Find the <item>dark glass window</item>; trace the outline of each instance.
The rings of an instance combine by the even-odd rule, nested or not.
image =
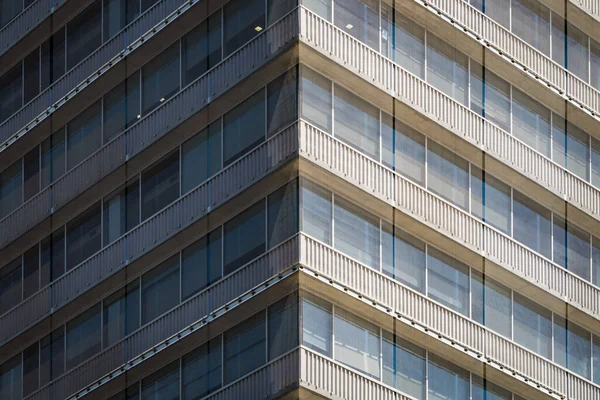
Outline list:
[[[224,116],[223,122],[224,162],[225,167],[253,148],[265,140],[265,95],[264,90],[260,90]]]
[[[472,373],[472,390],[471,400],[512,400],[513,397],[511,392],[484,379]],[[521,400],[520,397],[515,395],[513,400]]]
[[[182,358],[182,382],[183,398],[186,400],[196,400],[201,398],[221,387],[222,383],[221,339],[220,336],[211,341],[202,345],[201,347],[188,354]]]
[[[67,170],[70,170],[96,151],[102,146],[101,102],[99,101],[80,114],[67,124]]]
[[[23,189],[22,160],[19,159],[5,170],[0,173],[0,219],[4,217],[13,211],[22,204],[23,197],[22,196]]]
[[[104,19],[104,42],[110,39],[140,14],[140,0],[104,0],[103,21]]]
[[[147,273],[142,278],[142,325],[161,315],[179,303],[180,296],[179,291],[179,255],[177,254],[159,265]]]
[[[66,164],[65,155],[65,140],[64,129],[62,128],[41,143],[41,188],[45,188],[59,178],[65,173]]]
[[[232,0],[224,6],[224,36],[225,56],[229,55],[254,37],[260,32],[265,29],[265,4],[264,0]]]
[[[224,247],[224,274],[226,275],[236,270],[261,254],[265,251],[265,210],[264,201],[260,201],[255,204],[225,224],[224,231],[225,238]]]
[[[39,94],[40,90],[40,49],[37,48],[24,58],[24,63],[23,67],[24,71],[24,86],[23,90],[24,94],[24,103],[27,103]]]
[[[64,228],[61,228],[41,241],[41,276],[42,286],[56,279],[64,274],[65,270],[65,241]]]
[[[104,245],[107,245],[138,225],[139,221],[140,206],[139,191],[139,181],[135,180],[112,195],[104,200],[103,204],[104,208],[103,213],[104,222],[103,231],[103,235]]]
[[[131,333],[139,327],[140,323],[140,314],[139,310],[140,304],[140,298],[139,283],[136,279],[136,281],[121,289],[103,301],[103,328],[104,348],[109,347]]]
[[[23,5],[22,0],[0,0],[0,29],[6,25],[18,14],[23,11]]]
[[[581,327],[554,314],[554,324],[553,328],[554,336],[554,361],[575,373],[589,379],[591,378],[591,359],[592,355],[591,338],[590,332]]]
[[[21,108],[23,104],[22,81],[22,66],[20,62],[6,73],[0,77],[0,121],[4,121]]]
[[[65,28],[63,27],[49,39],[41,45],[41,90],[44,90],[65,74]]]
[[[23,298],[26,299],[35,293],[40,289],[40,270],[39,245],[37,244],[24,253],[23,258],[23,274],[24,278],[23,287]]]
[[[148,113],[175,94],[179,89],[180,78],[179,75],[179,43],[177,42],[148,63],[142,67],[142,105],[143,115]]]
[[[220,10],[210,16],[190,32],[182,38],[182,74],[183,86],[187,85],[217,64],[221,59],[222,48],[221,43],[222,36],[221,27],[221,12]]]
[[[248,373],[262,365],[266,362],[266,347],[265,312],[260,312],[224,333],[224,375],[225,383],[228,383]]]
[[[268,134],[272,135],[276,133],[282,128],[294,121],[297,117],[298,97],[298,77],[297,68],[293,68],[288,71],[268,84],[267,89],[267,124]]]
[[[395,335],[384,331],[382,343],[382,356],[383,367],[382,374],[383,382],[402,391],[412,396],[416,399],[425,399],[426,381],[426,351],[419,347]]]
[[[100,303],[77,317],[67,324],[66,368],[69,370],[100,351],[101,349],[101,316]]]
[[[97,0],[90,6],[78,15],[71,21],[67,24],[67,70],[69,70],[78,64],[100,46],[102,42],[102,22],[101,1]]]
[[[222,263],[222,249],[221,228],[217,228],[182,251],[182,299],[190,298],[189,297],[213,283],[221,277]]]
[[[179,375],[179,361],[175,361],[148,377],[142,380],[141,385],[141,400],[178,400],[180,395],[179,390],[180,382]]]
[[[139,71],[121,83],[104,96],[104,109],[103,113],[104,125],[104,142],[106,143],[132,125],[141,117],[140,110],[140,100]]]
[[[285,15],[294,8],[298,4],[298,0],[267,0],[267,27],[274,23]]]
[[[64,326],[62,326],[42,339],[40,343],[40,387],[46,384],[64,373],[65,369],[65,347]]]
[[[269,195],[267,201],[267,234],[268,248],[271,248],[282,242],[298,232],[299,215],[298,214],[298,188],[297,181],[293,181]]]
[[[142,173],[142,222],[175,200],[179,197],[179,153],[175,151]]]
[[[298,301],[297,293],[280,300],[268,308],[268,327],[269,359],[271,360],[278,357],[295,347],[299,345],[299,329],[298,322],[299,318]]]
[[[470,376],[469,372],[449,362],[434,354],[429,353],[428,376],[429,385],[428,390],[430,399],[468,399],[470,388],[469,380]]]
[[[149,9],[156,3],[160,0],[141,0],[141,12],[143,13]]]
[[[23,395],[24,397],[28,395],[39,388],[39,354],[40,356],[39,348],[39,344],[37,341],[32,345],[23,351]]]
[[[24,178],[23,191],[24,201],[28,200],[40,191],[40,147],[36,145],[32,150],[25,154],[23,162],[24,170]]]
[[[67,224],[67,270],[71,269],[101,249],[101,212],[100,203],[98,203],[78,216]]]
[[[21,353],[0,366],[0,398],[4,400],[22,400],[22,374]]]
[[[196,187],[221,169],[222,162],[221,139],[221,121],[217,120],[190,139],[182,145],[182,193],[186,193]]]
[[[0,269],[0,314],[5,312],[12,308],[22,300],[22,259],[19,257]]]

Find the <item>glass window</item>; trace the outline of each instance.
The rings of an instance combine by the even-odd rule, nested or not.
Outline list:
[[[265,28],[265,4],[264,0],[232,0],[224,6],[224,42],[225,56],[230,54],[252,39]]]
[[[539,152],[550,158],[551,157],[550,148],[550,110],[517,89],[513,88],[513,135]]]
[[[506,131],[510,133],[510,115],[511,111],[510,88],[510,84],[471,59],[471,109]]]
[[[78,365],[101,350],[101,342],[102,338],[101,327],[101,316],[100,303],[77,317],[67,324],[66,368],[68,370]]]
[[[4,27],[6,25],[18,14],[23,11],[23,5],[22,1],[8,0],[2,0],[0,3],[0,27]],[[7,397],[7,399],[12,399],[11,397]]]
[[[65,140],[64,129],[61,128],[41,143],[41,188],[45,188],[62,176],[65,172],[66,164],[65,155],[66,151],[65,146]]]
[[[142,109],[143,115],[147,114],[179,91],[179,85],[180,81],[179,72],[179,41],[157,56],[152,60],[142,67]]]
[[[426,359],[426,351],[419,347],[393,334],[383,331],[382,350],[383,382],[419,400],[425,399]]]
[[[104,0],[103,21],[104,19],[104,41],[107,41],[115,35],[129,23],[139,16],[140,12],[140,4],[139,0]]]
[[[224,333],[224,375],[225,383],[231,382],[252,371],[262,365],[266,362],[266,347],[265,312],[260,312]]]
[[[274,134],[292,122],[297,119],[298,99],[298,73],[297,67],[294,67],[267,85],[267,128],[269,136]]]
[[[23,59],[23,71],[24,75],[23,84],[23,93],[24,97],[23,104],[27,103],[38,95],[40,91],[40,57],[39,46]]]
[[[131,229],[139,224],[140,203],[139,196],[139,181],[135,180],[122,188],[112,195],[103,201],[104,235],[104,245],[107,245],[120,237]]]
[[[424,42],[425,34],[425,29],[412,20],[406,17],[396,10],[382,2],[382,51],[384,56],[388,57],[410,72],[423,79],[425,75],[425,46]]]
[[[23,185],[23,191],[24,201],[28,200],[40,191],[40,146],[35,146],[32,150],[25,154],[23,161],[24,170]]]
[[[32,345],[23,351],[23,397],[27,396],[39,388],[39,372],[40,374],[39,365],[39,344],[37,341]]]
[[[302,213],[302,231],[307,234],[327,244],[331,244],[332,232],[332,194],[327,190],[307,180],[303,180],[301,191]]]
[[[336,26],[355,38],[376,50],[379,49],[379,0],[334,0],[334,21]]]
[[[267,201],[267,247],[270,249],[298,232],[298,185],[296,180],[295,180],[269,195]]]
[[[140,300],[139,281],[137,280],[119,290],[103,301],[103,338],[104,349],[114,344],[137,329],[140,325],[140,314],[139,310],[140,304]]]
[[[41,243],[41,281],[43,282],[42,286],[53,281],[64,274],[65,270],[65,239],[64,228],[60,228],[60,229],[43,239]]]
[[[550,10],[538,1],[534,0],[512,0],[512,30],[516,35],[529,44],[546,55],[550,56]]]
[[[600,337],[594,335],[593,338],[593,375],[592,379],[594,383],[599,384],[600,382]]]
[[[333,324],[332,313],[332,305],[305,292],[302,296],[302,345],[317,352],[331,357],[332,351]]]
[[[336,196],[334,214],[334,244],[335,248],[372,268],[379,270],[380,234],[379,219],[365,212],[358,207],[339,197]]]
[[[331,21],[331,10],[332,6],[331,4],[331,0],[301,0],[301,2],[305,7],[313,12],[322,18],[328,21]]]
[[[552,14],[552,57],[555,62],[566,68],[575,75],[584,81],[588,83],[588,67],[589,63],[588,40],[587,35],[570,23],[566,21],[555,13]]]
[[[334,127],[335,131],[334,134],[337,138],[374,159],[379,161],[379,109],[373,106],[340,86],[336,85],[334,91],[335,95],[334,104],[334,110],[335,120]]]
[[[84,212],[71,221],[67,223],[66,231],[67,243],[67,270],[71,269],[82,262],[95,253],[100,250],[102,237],[101,232],[101,213],[100,202]]]
[[[141,381],[141,400],[179,400],[180,381],[179,360],[177,360],[149,376]]]
[[[374,377],[380,377],[380,345],[379,328],[372,324],[343,310],[338,308],[335,314],[334,329],[335,359],[342,363]]]
[[[589,137],[587,133],[571,123],[566,121],[560,116],[553,114],[552,137],[552,142],[553,152],[552,159],[560,165],[584,180],[589,181],[589,173],[588,168],[590,160]]]
[[[183,250],[182,255],[182,275],[181,279],[182,291],[182,298],[186,299],[220,279],[222,267],[222,247],[221,228],[219,227]]]
[[[23,298],[26,299],[36,293],[40,288],[40,272],[39,245],[36,244],[23,254]]]
[[[227,275],[265,252],[265,202],[261,200],[225,224],[224,229],[225,240],[224,245],[224,274]]]
[[[428,296],[437,301],[465,315],[469,315],[469,267],[433,248],[429,247],[427,258],[428,288]]]
[[[514,314],[514,334],[513,339],[519,344],[549,359],[552,359],[552,313],[548,310],[540,306],[515,292],[514,294],[513,312]]]
[[[160,0],[141,0],[141,12],[143,13],[149,9]]]
[[[22,373],[21,354],[19,354],[0,366],[0,398],[8,400],[18,400],[22,399]]]
[[[553,249],[554,255],[553,260],[558,264],[586,280],[590,281],[590,254],[591,238],[589,234],[581,230],[572,224],[555,215],[553,221]]]
[[[274,23],[285,15],[290,11],[298,4],[298,0],[267,0],[267,27]]]
[[[426,151],[425,146],[425,137],[420,133],[396,119],[382,112],[382,162],[400,174],[417,183],[424,186],[425,182],[425,155]]]
[[[589,379],[591,374],[591,336],[590,332],[568,321],[561,317],[554,315],[554,361],[575,373]]]
[[[102,12],[101,10],[102,2],[97,0],[90,6],[82,12],[75,16],[67,25],[67,70],[69,70],[78,64],[87,57],[101,45],[102,41]]]
[[[17,65],[0,77],[0,122],[4,121],[21,108],[23,104],[22,89],[23,91],[22,68],[20,61]]]
[[[67,124],[67,170],[70,170],[96,151],[102,146],[101,102],[98,101]]]
[[[49,39],[44,42],[41,46],[41,90],[44,90],[65,74],[65,27],[62,27]]]
[[[200,347],[182,358],[182,397],[186,400],[196,400],[202,398],[220,388],[222,384],[221,337],[218,337],[204,344]]]
[[[600,240],[594,236],[592,238],[592,278],[591,280],[594,285],[600,286]],[[600,365],[599,368],[600,370]]]
[[[472,379],[473,384],[472,387],[472,400],[513,400],[513,397],[511,392],[482,378],[478,376],[473,374]],[[514,400],[520,400],[515,396]]]
[[[0,271],[0,314],[6,312],[19,303],[22,299],[23,282],[22,279],[22,261],[21,256],[1,268]]]
[[[142,208],[141,213],[142,217],[142,221],[148,218],[164,208],[179,197],[179,153],[175,151],[141,174],[142,181],[141,185],[142,195]]]
[[[478,218],[503,232],[510,235],[511,229],[511,188],[499,180],[476,167],[471,166],[471,212]]]
[[[514,237],[517,241],[551,259],[551,212],[519,192],[514,191],[513,208]]]
[[[268,351],[270,360],[278,357],[299,345],[299,333],[298,320],[299,316],[298,307],[298,294],[294,293],[280,300],[268,308],[268,342],[269,346]]]
[[[176,254],[147,273],[142,276],[142,325],[150,321],[163,314],[178,304],[180,299],[179,288],[179,254]]]
[[[221,43],[221,12],[220,10],[210,16],[182,38],[182,75],[183,85],[186,86],[217,64],[221,59],[222,48]]]
[[[198,133],[182,145],[182,194],[187,193],[218,172],[221,168],[222,163],[221,150],[221,120],[219,119]]]
[[[590,73],[591,79],[590,83],[595,89],[600,90],[600,43],[590,38],[590,58],[591,56],[590,65],[590,69],[591,67]]]
[[[466,210],[469,208],[469,163],[451,151],[441,146],[434,142],[430,141],[428,147],[427,157],[428,167],[428,188],[433,192],[445,199]]]
[[[19,159],[6,169],[0,173],[0,219],[9,214],[22,204],[23,186],[22,161],[23,160]]]
[[[470,376],[469,372],[435,355],[430,353],[428,365],[428,382],[429,380],[428,397],[429,400],[453,400],[468,399],[470,390]]]
[[[228,165],[265,140],[265,94],[264,90],[260,90],[229,112],[223,118],[223,150],[224,166]],[[247,128],[252,126],[252,130]]]
[[[427,79],[430,84],[450,97],[464,105],[468,105],[468,57],[449,44],[432,34],[428,34],[427,41]]]
[[[332,106],[332,92],[331,82],[326,78],[308,68],[302,67],[301,78],[301,117],[317,127],[327,132],[331,132]]]
[[[40,342],[40,387],[46,384],[64,373],[65,369],[65,347],[64,326],[62,326],[43,338]]]
[[[592,149],[591,150],[591,175],[592,173],[591,180],[592,184],[597,187],[600,187],[600,141],[592,137],[591,140]]]
[[[138,381],[126,389],[111,397],[110,398],[109,400],[139,400],[139,381]]]
[[[471,318],[498,333],[508,338],[512,336],[511,330],[512,319],[511,290],[482,274],[476,271],[471,271]]]
[[[136,72],[127,79],[118,85],[104,96],[104,109],[103,113],[104,125],[104,143],[106,143],[131,126],[141,117],[140,108],[140,98],[139,73]]]
[[[426,250],[425,243],[404,231],[384,222],[382,236],[382,252],[383,262],[382,269],[383,273],[422,293],[425,293],[425,280]]]

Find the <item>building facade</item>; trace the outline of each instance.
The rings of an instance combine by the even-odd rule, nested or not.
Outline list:
[[[600,399],[600,8],[596,0],[33,0],[0,0],[0,400],[394,399],[467,400]]]

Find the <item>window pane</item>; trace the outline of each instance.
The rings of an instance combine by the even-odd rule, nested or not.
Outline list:
[[[379,161],[379,109],[366,102],[350,92],[336,85],[334,90],[335,92],[335,97],[334,101],[335,129],[334,135],[342,141],[371,157]]]
[[[586,181],[589,181],[589,167],[590,160],[589,135],[576,126],[553,113],[552,140],[553,153],[552,158],[557,163]]]
[[[69,70],[78,64],[88,56],[101,45],[102,39],[102,28],[101,24],[102,20],[101,5],[102,1],[97,1],[67,24],[67,70]]]
[[[100,351],[101,349],[101,316],[100,303],[79,316],[74,320],[67,324],[67,349],[66,368],[69,370]]]
[[[478,218],[503,232],[510,235],[511,229],[511,188],[499,180],[476,167],[471,166],[471,212]]]
[[[24,178],[23,191],[24,201],[28,200],[40,191],[40,147],[36,145],[32,150],[25,154],[23,162],[24,168]]]
[[[179,153],[175,151],[142,173],[142,221],[148,218],[164,208],[179,197]]]
[[[591,280],[594,285],[600,286],[600,240],[594,236],[592,239],[592,278]],[[600,365],[599,368],[600,370]]]
[[[163,102],[167,100],[179,90],[179,43],[177,42],[148,63],[142,67],[142,105],[143,115],[145,115]]]
[[[431,247],[430,246],[427,259],[428,273],[428,296],[437,301],[465,315],[469,315],[469,267]]]
[[[386,114],[382,114],[382,162],[387,166],[393,169],[400,174],[421,185],[425,185],[425,137],[415,130],[396,119]]]
[[[428,188],[433,192],[445,199],[466,210],[469,208],[469,163],[451,151],[433,142],[429,142],[427,155],[428,167]]]
[[[207,179],[217,173],[221,168],[222,161],[221,154],[221,121],[218,120],[207,127],[198,133],[182,145],[182,193],[184,194],[188,192],[199,185]]]
[[[331,304],[305,293],[302,297],[302,345],[317,352],[331,357],[333,331],[332,308]]]
[[[382,344],[383,368],[383,382],[419,400],[425,399],[426,359],[426,351],[419,347],[403,339],[384,331]]]
[[[41,241],[41,276],[42,286],[53,281],[64,274],[65,270],[65,241],[64,228],[61,228]]]
[[[55,181],[65,173],[66,164],[65,166],[65,140],[64,129],[62,128],[41,143],[41,188],[44,188]]]
[[[261,200],[225,224],[224,261],[224,274],[227,275],[265,252],[265,203]]]
[[[550,220],[551,216],[551,212],[515,190],[514,192],[513,210],[514,232],[514,237],[517,241],[551,259],[551,225]]]
[[[23,286],[22,277],[22,269],[21,256],[1,268],[0,270],[0,313],[4,313],[22,301],[22,290]]]
[[[428,375],[429,384],[428,397],[429,400],[455,400],[468,399],[470,390],[469,377],[469,372],[449,362],[442,359],[434,354],[430,354],[428,366],[429,370]]]
[[[375,0],[335,0],[334,13],[334,21],[336,26],[347,33],[376,50],[379,50],[379,1]]]
[[[593,376],[592,378],[593,382],[597,384],[600,383],[600,337],[594,335],[593,338]]]
[[[299,343],[299,332],[298,321],[299,317],[298,306],[298,295],[295,293],[284,298],[272,305],[268,309],[268,340],[269,346],[268,351],[270,360],[274,359],[296,347]]]
[[[331,244],[332,216],[332,206],[331,202],[332,194],[328,191],[307,180],[303,180],[301,189],[302,203],[302,231],[307,234],[327,244]]]
[[[67,224],[67,270],[71,269],[82,262],[95,253],[101,248],[101,215],[100,202],[86,211]]]
[[[590,38],[590,54],[591,58],[590,63],[590,69],[591,67],[590,73],[591,79],[590,84],[596,89],[600,90],[600,43]]]
[[[259,312],[233,328],[224,333],[224,359],[225,367],[224,371],[225,383],[228,383],[246,374],[262,365],[266,362],[266,343],[265,316],[264,312]]]
[[[517,89],[513,89],[513,134],[518,138],[547,157],[551,157],[550,150],[550,110],[546,108]]]
[[[335,203],[334,217],[335,221],[334,244],[336,249],[375,269],[379,270],[379,219],[361,210],[361,209],[337,196]]]
[[[103,114],[104,122],[104,142],[106,143],[132,125],[141,117],[140,110],[140,99],[139,72],[134,74],[114,88],[104,97],[104,110]]]
[[[471,271],[471,317],[476,321],[498,333],[508,338],[511,338],[512,310],[510,289],[504,286],[476,271]]]
[[[425,66],[425,47],[424,43],[425,29],[412,20],[406,17],[386,4],[382,4],[382,53],[410,72],[421,78],[424,78]]]
[[[298,4],[298,0],[267,0],[267,27],[274,23],[285,15],[294,8]]]
[[[592,174],[591,181],[594,186],[600,187],[600,141],[594,138],[591,138],[592,147],[591,156],[591,166]]]
[[[301,2],[305,7],[313,12],[322,18],[328,21],[331,21],[331,0],[301,0]]]
[[[309,69],[303,67],[301,75],[301,117],[317,127],[327,132],[331,132],[332,95],[331,92],[331,83],[328,79]]]
[[[591,351],[590,332],[554,314],[554,361],[573,372],[589,379],[591,372]]]
[[[67,170],[70,170],[96,151],[102,146],[101,102],[97,102],[67,124]]]
[[[511,110],[510,91],[510,84],[479,64],[471,60],[471,109],[506,131],[510,133],[510,114]]]
[[[139,327],[140,321],[140,312],[139,314],[140,300],[139,282],[137,280],[121,289],[103,301],[103,324],[104,348],[109,347],[131,333]]]
[[[298,99],[298,78],[297,67],[294,67],[267,85],[267,125],[269,136],[274,134],[292,122],[297,119]]]
[[[232,0],[224,6],[224,32],[225,56],[229,55],[254,37],[265,28],[265,4],[264,0]]]
[[[426,262],[425,245],[422,241],[404,231],[384,222],[382,237],[382,252],[383,262],[382,269],[383,273],[422,293],[425,293],[425,266]]]
[[[264,90],[260,90],[224,116],[223,120],[224,166],[228,165],[265,140],[265,95]],[[247,128],[252,126],[252,130]]]
[[[534,0],[512,0],[512,31],[522,39],[546,55],[550,56],[550,10],[539,2]]]
[[[182,74],[183,86],[187,85],[199,77],[218,63],[221,59],[221,12],[220,10],[210,16],[182,38]]]
[[[35,293],[40,289],[40,262],[39,245],[37,243],[23,254],[23,273],[24,277],[23,290],[23,298],[26,299]]]
[[[334,352],[336,360],[340,362],[376,378],[380,377],[379,363],[380,365],[380,345],[379,328],[374,325],[340,309],[336,309],[334,325],[334,330],[335,348]]]
[[[159,265],[147,273],[142,278],[142,325],[150,321],[163,314],[178,304],[180,299],[179,290],[179,255],[177,254]]]
[[[427,50],[427,67],[428,71],[427,78],[428,82],[447,95],[464,105],[468,105],[468,57],[456,49],[433,34],[429,34],[427,40],[428,45]]]
[[[23,63],[24,76],[23,83],[24,104],[27,103],[38,95],[40,91],[40,55],[39,48],[37,48],[24,58]]]
[[[576,225],[570,223],[555,215],[553,222],[553,248],[554,256],[553,260],[558,264],[586,280],[590,281],[590,235],[576,227]]]
[[[22,400],[22,374],[21,355],[19,354],[0,366],[0,398],[8,400]]]
[[[148,377],[143,379],[141,383],[141,400],[178,400],[179,398],[180,379],[179,360],[178,360],[161,369],[155,373]]]
[[[39,372],[40,374],[39,365],[39,344],[37,341],[32,345],[23,351],[23,397],[27,396],[39,388]]]
[[[104,24],[104,42],[110,39],[140,14],[140,7],[139,0],[104,0],[104,12],[103,16]]]
[[[23,186],[22,162],[20,159],[0,173],[0,218],[3,218],[22,204]]]
[[[270,249],[298,232],[298,187],[297,180],[295,180],[269,195],[267,201],[267,236],[268,243],[267,247]]]
[[[42,70],[41,79],[41,90],[45,89],[65,74],[65,27],[61,27],[53,36],[41,45],[41,66]]]
[[[218,389],[222,384],[221,373],[222,375],[221,348],[221,337],[220,336],[205,344],[182,358],[182,381],[183,399],[188,400],[196,400],[201,398]]]
[[[552,357],[552,313],[548,310],[520,295],[514,292],[514,301],[513,305],[514,319],[514,340],[525,347],[549,359]]]
[[[222,267],[222,249],[221,228],[219,227],[183,250],[182,255],[182,298],[186,299],[220,279]]]
[[[42,339],[40,343],[41,352],[40,353],[40,386],[42,386],[54,379],[63,374],[65,370],[65,347],[64,326],[62,326]]]
[[[137,225],[139,222],[139,214],[140,210],[139,199],[139,180],[135,181],[122,188],[108,198],[104,200],[104,212],[103,216],[104,220],[104,245],[107,245],[117,239]]]
[[[512,400],[513,397],[511,392],[488,381],[476,375],[472,375],[472,379],[473,383],[472,388],[472,400]],[[514,400],[519,400],[519,397],[515,396]]]
[[[22,66],[20,62],[17,65],[0,77],[0,122],[4,121],[22,107],[23,103],[22,91],[23,87],[22,74]]]

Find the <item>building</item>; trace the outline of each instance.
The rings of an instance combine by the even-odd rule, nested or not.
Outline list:
[[[591,399],[600,400],[600,6],[593,0],[329,0],[200,0],[0,0],[0,400],[51,400],[298,399]]]

